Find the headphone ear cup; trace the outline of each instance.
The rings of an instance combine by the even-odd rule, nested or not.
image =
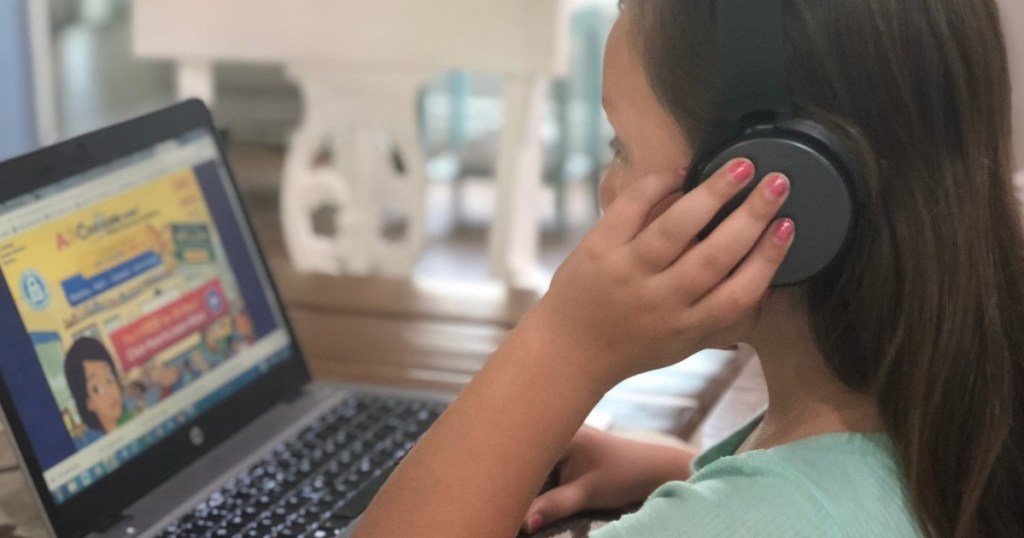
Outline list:
[[[727,144],[701,167],[696,183],[701,183],[732,159],[742,157],[753,161],[757,171],[756,177],[746,189],[723,207],[699,237],[703,239],[743,202],[767,174],[777,172],[788,176],[791,186],[790,195],[778,215],[792,219],[796,226],[796,236],[787,256],[773,279],[772,286],[786,286],[801,283],[824,271],[839,255],[852,232],[855,216],[856,198],[847,165],[799,138],[772,133],[754,133]],[[697,185],[692,181],[687,181],[688,189]]]

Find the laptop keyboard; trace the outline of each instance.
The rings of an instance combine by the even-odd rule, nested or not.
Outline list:
[[[321,416],[295,437],[277,446],[265,457],[232,479],[193,510],[166,528],[158,537],[292,537],[325,538],[339,535],[367,506],[397,464],[446,407],[442,403],[361,395],[348,398]]]

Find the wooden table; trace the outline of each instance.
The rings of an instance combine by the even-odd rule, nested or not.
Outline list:
[[[513,290],[497,285],[484,284],[464,286],[356,277],[337,277],[300,273],[285,262],[277,262],[272,269],[300,345],[314,376],[324,379],[456,392],[469,381],[519,319],[538,299],[534,292]]]

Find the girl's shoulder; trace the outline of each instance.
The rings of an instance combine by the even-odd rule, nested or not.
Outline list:
[[[918,536],[913,514],[908,504],[891,443],[884,434],[837,433],[817,436],[769,449],[730,455],[738,445],[732,437],[694,461],[695,473],[689,481],[667,483],[657,490],[637,513],[625,517],[592,535],[599,538],[623,536],[677,536],[680,530],[701,536]]]

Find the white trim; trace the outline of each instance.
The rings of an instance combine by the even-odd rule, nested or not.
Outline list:
[[[52,48],[52,36],[50,30],[50,20],[47,2],[42,0],[28,0],[26,12],[30,49],[37,141],[42,147],[55,143],[60,137],[59,133],[57,103],[55,87],[55,67]]]

